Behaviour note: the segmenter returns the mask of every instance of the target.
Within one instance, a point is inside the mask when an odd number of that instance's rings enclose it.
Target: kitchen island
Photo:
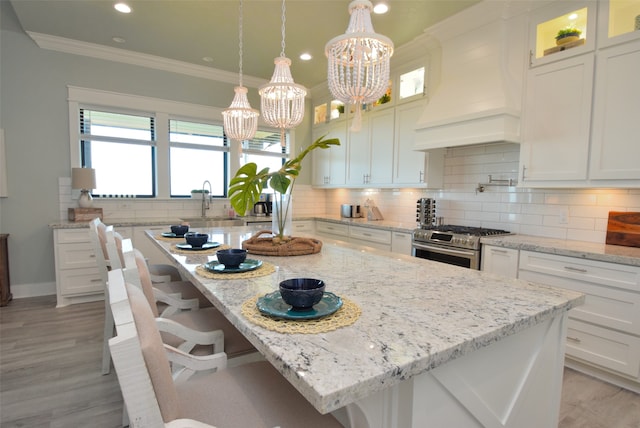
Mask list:
[[[557,425],[562,375],[567,311],[583,302],[581,293],[537,285],[435,262],[369,249],[356,249],[345,243],[323,239],[322,252],[313,255],[289,257],[248,256],[275,267],[275,273],[246,279],[204,278],[195,268],[216,257],[196,252],[176,252],[174,243],[157,238],[157,231],[148,231],[148,235],[185,277],[192,281],[211,301],[292,384],[322,413],[334,412],[339,419],[355,428],[410,427],[551,427]],[[313,277],[325,280],[326,290],[353,302],[362,310],[354,324],[330,332],[313,334],[289,334],[275,332],[255,324],[242,314],[243,303],[276,290],[280,280],[294,277]],[[255,232],[256,228],[235,227],[224,229],[203,229],[212,240],[237,248]]]

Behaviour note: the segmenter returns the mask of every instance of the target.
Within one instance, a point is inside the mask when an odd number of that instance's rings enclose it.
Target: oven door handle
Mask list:
[[[458,256],[468,257],[474,255],[473,251],[456,250],[454,249],[446,248],[439,246],[432,246],[421,244],[414,243],[413,246],[414,248],[424,250],[428,250],[444,254]]]

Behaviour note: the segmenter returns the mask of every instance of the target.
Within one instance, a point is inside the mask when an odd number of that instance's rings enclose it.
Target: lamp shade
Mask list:
[[[72,181],[71,186],[73,189],[77,189],[92,190],[96,188],[96,184],[95,169],[91,168],[72,168]]]

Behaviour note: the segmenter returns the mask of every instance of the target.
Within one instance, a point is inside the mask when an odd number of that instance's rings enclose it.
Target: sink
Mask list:
[[[227,227],[234,226],[245,226],[245,221],[241,219],[225,217],[190,217],[188,218],[181,218],[181,221],[184,222],[189,223],[190,227],[195,228]]]

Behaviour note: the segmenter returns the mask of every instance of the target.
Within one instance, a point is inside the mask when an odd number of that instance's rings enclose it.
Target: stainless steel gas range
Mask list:
[[[480,240],[483,236],[511,234],[504,230],[475,227],[448,225],[423,225],[422,227],[414,230],[412,242],[412,256],[432,260],[478,270],[480,269],[481,245]]]

